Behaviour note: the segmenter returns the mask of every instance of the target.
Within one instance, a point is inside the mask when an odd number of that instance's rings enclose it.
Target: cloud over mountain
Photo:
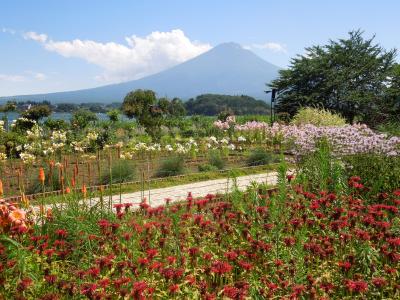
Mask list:
[[[125,38],[126,44],[111,42],[103,43],[91,40],[84,40],[76,39],[68,41],[57,41],[50,38],[45,34],[41,34],[31,31],[23,34],[24,38],[38,42],[42,44],[46,50],[55,52],[65,57],[73,57],[82,59],[92,64],[99,66],[103,69],[103,73],[95,78],[100,81],[109,83],[118,82],[141,78],[159,72],[197,56],[207,51],[212,47],[209,44],[192,41],[187,37],[183,31],[179,29],[175,29],[168,32],[155,31],[144,37],[133,35]]]

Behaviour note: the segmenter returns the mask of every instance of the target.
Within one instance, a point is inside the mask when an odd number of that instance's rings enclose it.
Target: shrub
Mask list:
[[[378,193],[385,191],[392,191],[400,187],[400,157],[394,157],[375,154],[356,154],[358,155],[349,156],[344,158],[347,167],[348,177],[358,175],[362,178],[362,182],[371,189],[370,192],[375,195]]]
[[[161,177],[174,176],[178,175],[183,174],[184,170],[184,162],[183,158],[179,156],[175,156],[167,159],[162,162],[156,174],[157,177]]]
[[[379,125],[377,129],[382,132],[385,133],[386,133],[392,136],[400,136],[400,123],[398,120],[397,122],[393,121],[389,121],[389,122]]]
[[[103,170],[102,177],[101,175],[100,182],[102,184],[108,184],[113,183],[111,184],[126,182],[133,181],[136,175],[136,168],[135,164],[131,161],[127,160],[120,160],[115,163],[112,166],[111,171],[111,175],[109,170]],[[111,180],[111,176],[112,178],[112,183]]]
[[[296,125],[312,124],[316,126],[342,126],[346,124],[345,119],[340,116],[329,111],[329,110],[313,108],[309,107],[304,107],[306,108],[301,108],[293,118],[292,123]]]
[[[198,166],[198,170],[201,172],[204,172],[215,171],[219,169],[215,166],[210,164],[203,164]]]
[[[209,156],[208,161],[210,165],[215,167],[220,170],[224,168],[225,166],[225,160],[221,157],[221,153],[218,151],[213,150],[215,151],[209,151]]]
[[[347,177],[343,163],[341,162],[333,156],[327,139],[323,139],[318,142],[316,151],[304,156],[300,162],[299,166],[300,166],[296,180],[301,184],[309,191],[314,192],[320,190],[326,190],[338,193],[346,189],[347,181]]]
[[[274,160],[273,159],[272,153],[266,151],[265,149],[261,148],[256,148],[250,153],[247,159],[247,164],[248,166],[252,166],[265,165],[270,163]]]

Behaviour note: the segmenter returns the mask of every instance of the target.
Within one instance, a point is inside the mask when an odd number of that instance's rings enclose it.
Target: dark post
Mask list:
[[[273,88],[271,94],[271,125],[272,127],[274,120],[275,122],[275,110],[274,112],[275,101],[277,89]]]

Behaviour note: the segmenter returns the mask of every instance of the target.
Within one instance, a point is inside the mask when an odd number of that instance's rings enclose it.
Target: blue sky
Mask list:
[[[250,49],[268,61],[282,67],[287,66],[292,56],[303,53],[305,47],[316,44],[324,44],[330,39],[346,37],[348,31],[359,28],[365,31],[366,38],[376,33],[376,41],[388,49],[400,47],[399,21],[400,1],[344,0],[328,1],[296,0],[270,1],[203,0],[199,1],[129,1],[73,0],[65,1],[37,0],[33,1],[3,0],[0,5],[0,96],[71,90],[92,87],[139,78],[162,70],[194,57],[223,42],[236,42]]]

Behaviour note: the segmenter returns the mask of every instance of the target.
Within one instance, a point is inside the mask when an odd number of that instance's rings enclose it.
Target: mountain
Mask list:
[[[243,48],[237,43],[223,43],[204,53],[190,60],[159,73],[136,80],[94,88],[64,92],[6,97],[1,97],[0,100],[8,100],[12,99],[42,101],[79,103],[86,102],[103,102],[107,103],[122,101],[128,92],[137,89],[153,89],[159,97],[178,97],[185,100],[198,95],[207,93],[237,95],[246,95],[265,100],[265,84],[276,78],[279,68],[256,55],[252,52]]]

